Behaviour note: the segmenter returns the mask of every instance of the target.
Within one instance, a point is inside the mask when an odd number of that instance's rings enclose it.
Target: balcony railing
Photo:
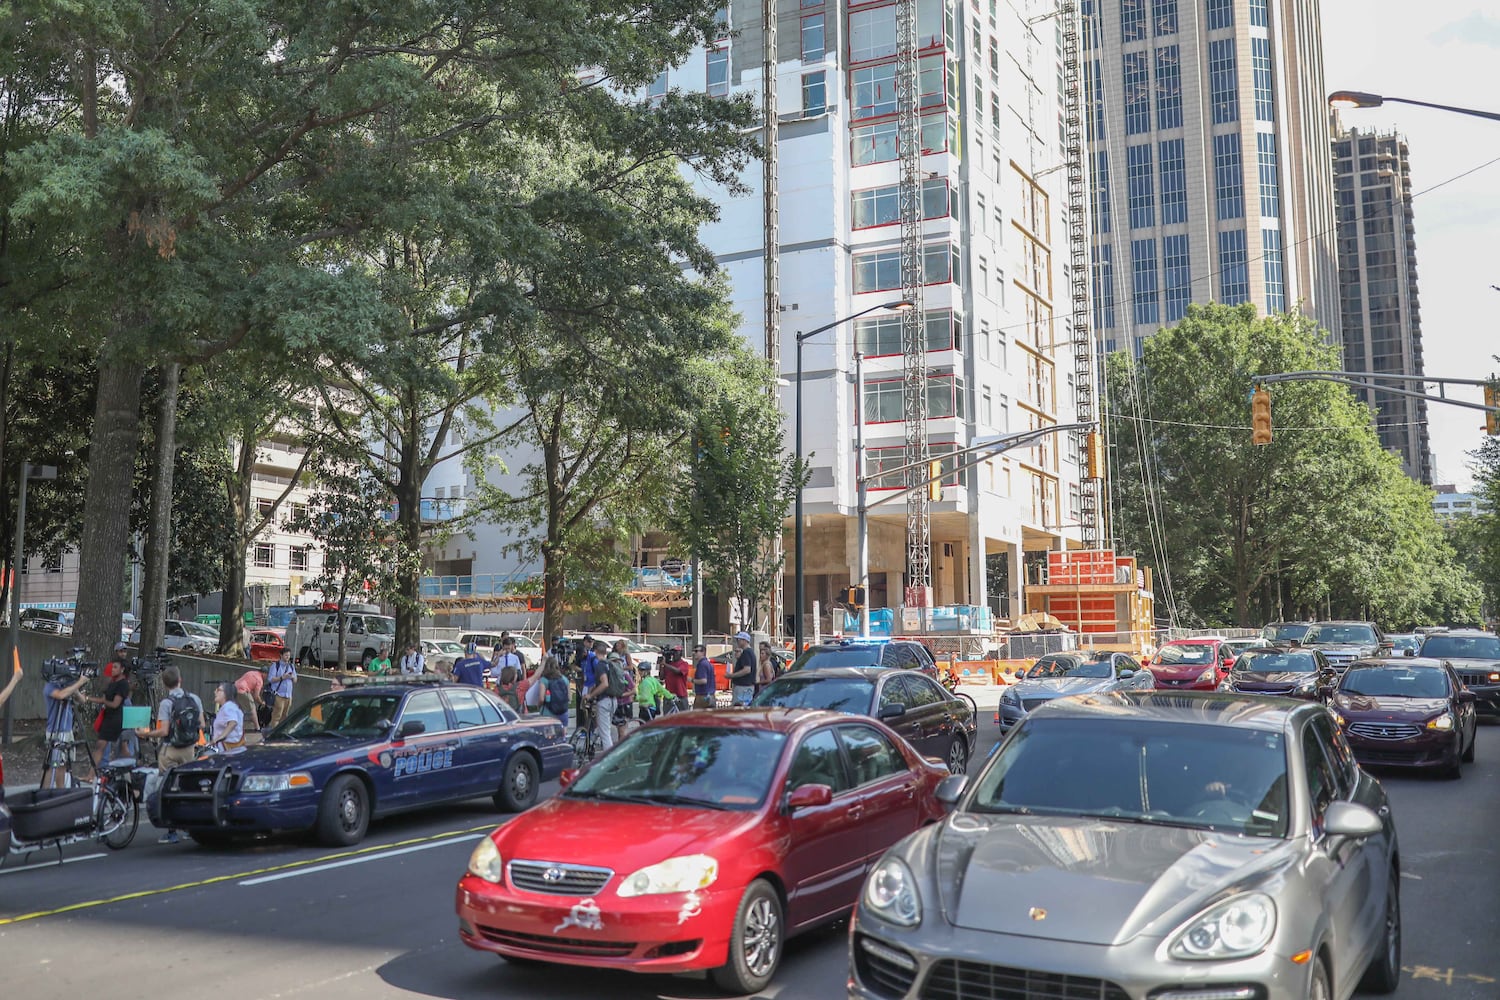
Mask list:
[[[421,578],[421,596],[425,598],[464,597],[488,597],[512,594],[526,595],[533,591],[540,591],[540,584],[534,571],[519,571],[507,574],[478,574],[431,576]],[[685,589],[692,584],[691,569],[685,568],[680,574],[669,574],[657,567],[635,569],[628,589],[669,591]]]

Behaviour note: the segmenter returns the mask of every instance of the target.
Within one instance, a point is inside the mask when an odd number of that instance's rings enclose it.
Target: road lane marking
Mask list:
[[[70,904],[52,909],[32,912],[9,917],[0,917],[0,926],[80,911],[121,902],[136,900],[219,883],[237,881],[262,875],[302,868],[344,858],[356,857],[410,845],[452,840],[463,835],[487,832],[496,828],[495,823],[470,828],[450,831],[388,844],[376,845],[331,855],[301,860],[238,873],[222,875],[176,885],[145,890]]]
[[[249,879],[239,882],[240,886],[253,886],[374,861],[444,846],[451,843],[464,842],[480,839],[485,834],[477,833],[450,837],[440,841],[401,848],[335,862],[315,865],[294,870]]]
[[[27,871],[48,868],[54,868],[61,864],[97,859],[108,856],[107,851],[91,854],[64,858],[59,861],[48,862],[29,865],[17,868],[0,869],[0,876],[20,873]]]

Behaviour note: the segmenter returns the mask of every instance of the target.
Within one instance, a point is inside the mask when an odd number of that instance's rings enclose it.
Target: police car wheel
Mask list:
[[[320,807],[317,822],[317,833],[319,841],[332,846],[350,846],[362,840],[367,829],[369,817],[368,798],[364,785],[354,776],[345,774],[335,778],[326,789]]]
[[[538,772],[536,764],[529,754],[522,752],[513,755],[507,763],[501,786],[494,796],[496,808],[510,812],[521,812],[535,803],[538,793]]]

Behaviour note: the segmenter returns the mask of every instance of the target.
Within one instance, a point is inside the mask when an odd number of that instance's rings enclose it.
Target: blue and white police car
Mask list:
[[[361,841],[372,818],[490,795],[498,808],[516,813],[535,803],[541,782],[555,779],[573,759],[561,722],[549,717],[523,718],[486,690],[470,686],[428,682],[368,684],[326,694],[298,708],[260,744],[237,754],[204,757],[171,770],[161,789],[159,824],[187,832],[199,844],[222,845],[238,834],[312,829],[325,844],[348,845]]]

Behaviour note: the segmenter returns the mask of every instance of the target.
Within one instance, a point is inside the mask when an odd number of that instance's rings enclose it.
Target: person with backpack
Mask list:
[[[616,707],[613,720],[615,727],[617,742],[624,738],[628,724],[635,713],[636,668],[624,639],[616,640],[606,660],[606,665],[611,658],[618,661],[624,683],[616,695]]]
[[[540,679],[533,684],[539,691],[538,705],[541,711],[561,721],[565,728],[567,724],[570,695],[569,685],[557,657],[550,654],[544,658],[540,673]]]
[[[615,713],[619,705],[621,697],[630,686],[625,670],[623,658],[611,653],[596,672],[596,681],[585,697],[585,701],[592,706],[595,714],[594,726],[601,752],[607,752],[615,746],[616,738]]]
[[[174,767],[195,760],[205,714],[199,697],[181,689],[180,670],[175,666],[168,665],[160,674],[167,693],[158,706],[155,727],[136,729],[138,737],[163,740],[158,755],[158,766],[163,776]],[[159,840],[158,844],[175,844],[179,842],[178,831],[169,828]]]
[[[297,678],[297,674],[290,649],[286,649],[279,660],[273,664],[268,673],[267,685],[274,698],[274,705],[270,725],[273,729],[284,720],[291,706],[294,686]]]

